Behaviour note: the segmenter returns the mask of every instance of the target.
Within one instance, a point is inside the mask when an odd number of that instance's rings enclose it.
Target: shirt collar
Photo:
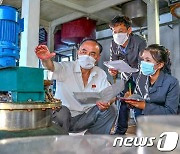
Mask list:
[[[123,48],[120,44],[119,46],[120,50],[124,52],[125,52],[128,44],[124,47]]]
[[[155,92],[156,92],[158,87],[162,87],[163,85],[164,77],[165,75],[163,71],[161,71],[159,76],[155,83],[154,84],[149,90],[149,93],[151,94]]]
[[[126,50],[129,45],[130,38],[128,38],[128,42],[126,46],[124,47],[120,45],[119,44],[119,49],[124,53],[126,54],[127,53]],[[129,36],[130,36],[130,35],[129,34]]]
[[[164,75],[165,75],[163,71],[160,71],[160,74],[158,78],[155,83],[157,87],[158,86],[162,86],[164,79]]]
[[[97,72],[94,68],[96,67],[93,67],[92,72],[91,70],[90,76],[93,77],[97,74]]]
[[[76,72],[81,72],[80,66],[78,61],[76,59],[75,64],[73,71]]]
[[[128,40],[128,44],[127,44],[126,48],[130,49],[133,48],[134,44],[134,42],[132,40],[133,33],[132,32],[129,36]]]

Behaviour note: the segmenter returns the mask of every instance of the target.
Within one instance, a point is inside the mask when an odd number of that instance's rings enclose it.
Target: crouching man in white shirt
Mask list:
[[[100,54],[102,51],[102,47],[96,40],[92,39],[87,39],[81,42],[78,52],[77,50],[78,55],[78,59],[75,61],[71,61],[58,63],[56,62],[52,62],[51,58],[56,55],[55,53],[51,53],[46,46],[42,45],[38,46],[35,50],[37,57],[41,60],[44,67],[53,72],[52,78],[56,80],[56,92],[55,97],[62,100],[62,108],[58,111],[53,114],[53,121],[64,128],[68,132],[78,132],[82,131],[87,130],[88,133],[93,134],[109,134],[114,123],[117,113],[116,108],[111,104],[115,101],[113,99],[109,102],[97,102],[94,104],[82,104],[75,99],[72,92],[99,92],[110,85],[107,80],[107,76],[105,72],[100,68],[95,65],[100,58]]]

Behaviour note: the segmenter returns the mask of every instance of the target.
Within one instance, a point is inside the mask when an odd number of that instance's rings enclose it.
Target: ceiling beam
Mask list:
[[[74,3],[70,2],[66,0],[60,0],[62,1],[56,0],[48,0],[54,2],[58,4],[63,5],[69,8],[82,12],[86,12],[87,13],[85,8],[80,5],[78,5]]]
[[[51,24],[52,27],[56,27],[55,26],[71,21],[82,17],[86,14],[79,12],[73,12],[73,13],[66,15],[57,19],[52,21]]]
[[[48,0],[46,1],[51,1],[65,6],[75,10],[89,14],[97,12],[103,10],[107,8],[109,8],[116,5],[121,4],[125,2],[127,2],[127,0],[103,0],[102,2],[98,3],[97,4],[86,8],[71,2],[67,1],[52,0]]]
[[[98,15],[92,14],[88,14],[90,15],[86,15],[92,19],[97,20],[98,19],[104,22],[109,23],[111,21],[107,19]]]
[[[121,12],[122,14],[122,8],[121,8],[117,6],[112,6],[114,7],[110,7],[113,9]]]
[[[96,4],[96,5],[88,7],[87,9],[86,7],[86,11],[89,13],[94,13],[105,9],[116,5],[121,4],[125,2],[127,2],[127,0],[105,0],[101,2]]]
[[[105,22],[109,22],[109,20],[104,18],[102,18],[97,15],[91,13],[90,15],[86,10],[87,10],[87,9],[81,6],[74,3],[72,3],[68,1],[64,1],[54,0],[49,0],[57,4],[66,6],[67,7],[76,11],[78,11],[82,13],[84,13],[85,16],[90,17],[93,19],[98,19]]]
[[[55,3],[66,6],[66,7],[76,10],[76,12],[71,14],[65,16],[65,17],[62,17],[53,21],[52,21],[51,25],[54,26],[76,19],[81,17],[78,16],[86,16],[90,17],[94,19],[100,19],[102,21],[106,22],[110,22],[109,20],[104,18],[100,18],[100,17],[94,14],[94,13],[99,11],[110,7],[127,1],[128,0],[106,0],[99,3],[93,6],[91,6],[87,8],[85,8],[81,6],[71,2],[67,1],[51,0],[45,0],[48,1],[55,2]],[[63,19],[67,17],[66,16],[68,17],[68,20],[69,21],[66,21],[67,19]],[[74,19],[72,18],[75,17]]]
[[[40,25],[45,27],[49,27],[49,22],[45,20],[41,19],[40,20]]]

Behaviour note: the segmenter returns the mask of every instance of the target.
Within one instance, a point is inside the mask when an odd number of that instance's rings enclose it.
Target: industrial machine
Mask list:
[[[51,123],[51,116],[53,111],[60,108],[61,104],[61,101],[53,98],[53,96],[49,93],[47,81],[44,84],[43,69],[39,68],[21,67],[17,67],[17,61],[19,57],[18,36],[21,31],[20,20],[18,17],[18,13],[16,9],[9,6],[4,6],[0,5],[0,139],[4,138],[19,137],[29,136],[50,135],[67,134],[61,128]]]

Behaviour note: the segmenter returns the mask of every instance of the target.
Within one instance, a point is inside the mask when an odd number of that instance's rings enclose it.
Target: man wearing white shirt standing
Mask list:
[[[113,101],[107,102],[96,102],[96,104],[82,104],[75,99],[72,92],[99,92],[110,85],[107,80],[107,76],[105,72],[101,69],[95,65],[100,58],[100,54],[102,50],[102,46],[94,39],[86,39],[81,43],[77,53],[78,53],[78,58],[76,61],[66,62],[56,63],[58,62],[52,62],[51,59],[56,53],[50,53],[47,47],[43,45],[38,46],[35,51],[39,59],[41,59],[44,67],[53,72],[52,78],[57,81],[57,86],[55,97],[62,100],[62,108],[58,111],[55,112],[53,120],[69,132],[78,132],[88,130],[88,133],[95,134],[109,134],[116,117],[116,108],[112,105]]]

